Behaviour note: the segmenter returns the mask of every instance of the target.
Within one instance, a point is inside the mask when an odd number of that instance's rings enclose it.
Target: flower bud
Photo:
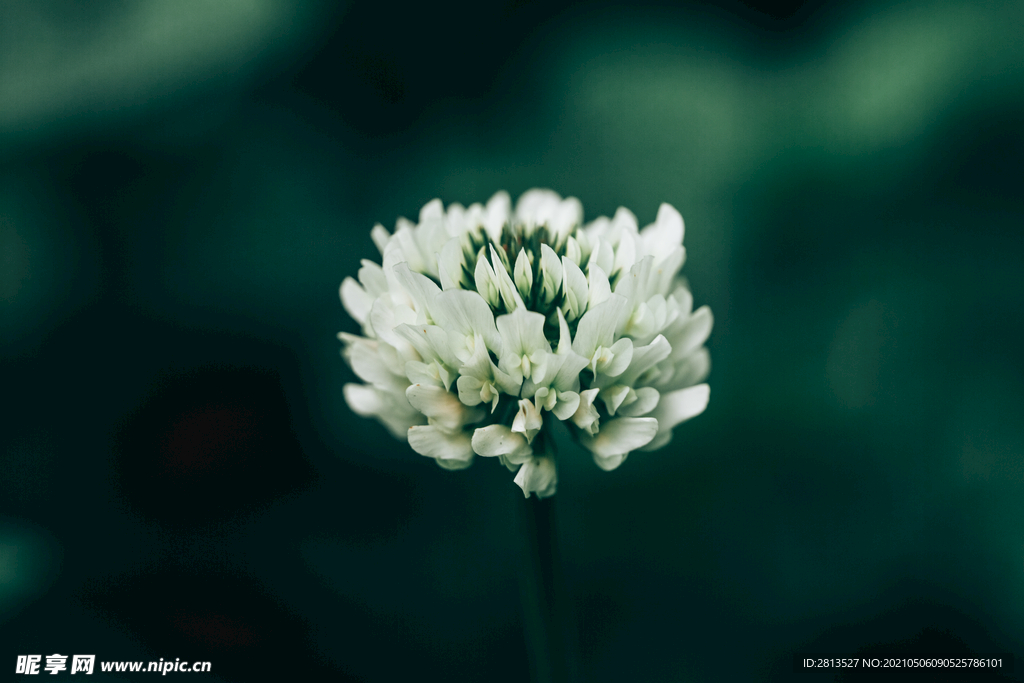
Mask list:
[[[477,260],[475,271],[475,278],[476,290],[485,301],[493,308],[498,306],[499,298],[498,284],[493,270],[484,255],[486,251],[481,247]]]
[[[567,241],[566,246],[566,256],[577,265],[581,265],[582,255],[582,251],[579,242],[574,237],[570,236]]]
[[[557,295],[561,286],[563,277],[563,268],[557,255],[547,244],[541,244],[541,261],[540,265],[541,285],[540,301],[544,305],[548,305]]]
[[[524,248],[521,248],[515,263],[514,270],[515,284],[521,296],[525,299],[529,297],[533,281],[533,274],[529,259]]]

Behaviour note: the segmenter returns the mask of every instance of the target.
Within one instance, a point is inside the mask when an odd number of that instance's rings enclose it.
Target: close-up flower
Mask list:
[[[674,426],[703,412],[708,402],[709,353],[704,345],[713,324],[709,307],[695,309],[687,281],[679,275],[685,259],[683,218],[669,203],[661,204],[654,222],[640,230],[635,214],[621,206],[612,218],[602,217],[584,225],[582,203],[541,188],[523,193],[513,210],[508,193],[498,192],[485,204],[443,206],[437,198],[421,208],[418,224],[399,217],[393,234],[377,223],[370,234],[381,254],[381,264],[364,259],[357,278],[346,277],[339,291],[344,308],[361,325],[362,335],[340,333],[344,357],[364,384],[348,383],[343,390],[349,407],[360,416],[375,418],[395,436],[448,470],[468,467],[476,456],[495,457],[513,472],[525,495],[550,496],[556,492],[557,478],[554,431],[560,422],[603,470],[614,470],[634,451],[651,451],[669,444]]]
[[[975,671],[932,679],[1009,681],[1024,649],[1024,517],[1023,193],[1019,190],[1024,147],[1024,2],[709,1],[426,3],[164,0],[7,0],[0,22],[0,373],[8,396],[0,454],[0,657],[24,674],[191,670],[231,683],[271,680],[551,682],[786,680],[791,668],[822,668],[819,653],[924,661],[973,661]]]

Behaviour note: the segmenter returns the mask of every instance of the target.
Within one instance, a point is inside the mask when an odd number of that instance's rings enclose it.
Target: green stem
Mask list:
[[[558,549],[557,530],[554,498],[539,499],[534,496],[524,500],[517,489],[517,509],[524,545],[521,589],[523,605],[525,634],[531,669],[531,680],[535,683],[565,683],[571,679],[569,626],[567,598]],[[554,449],[553,441],[548,438],[548,449]]]

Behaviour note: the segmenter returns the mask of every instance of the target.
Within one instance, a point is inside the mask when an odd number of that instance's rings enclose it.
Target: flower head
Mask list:
[[[362,336],[342,333],[343,355],[364,384],[346,384],[345,399],[356,414],[378,419],[391,433],[443,467],[456,470],[469,466],[476,455],[497,458],[516,474],[514,478],[526,495],[550,496],[556,491],[557,475],[551,430],[561,421],[606,471],[617,468],[633,450],[654,450],[670,442],[674,426],[701,413],[708,403],[709,354],[704,346],[713,322],[707,306],[692,311],[691,291],[679,274],[685,258],[682,217],[672,206],[662,203],[654,223],[639,230],[635,216],[625,208],[583,226],[580,201],[537,188],[522,195],[513,211],[508,194],[499,191],[486,205],[444,205],[437,199],[422,207],[418,223],[399,218],[394,234],[377,224],[370,233],[381,254],[382,265],[364,259],[357,278],[346,278],[339,289],[343,305],[362,328]]]

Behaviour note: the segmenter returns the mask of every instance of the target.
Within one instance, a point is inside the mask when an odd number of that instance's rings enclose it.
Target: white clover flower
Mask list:
[[[693,298],[679,272],[685,260],[683,219],[672,206],[662,203],[654,223],[640,230],[634,215],[625,208],[583,226],[580,201],[536,188],[522,195],[513,212],[508,194],[499,192],[485,205],[443,207],[439,199],[424,205],[417,224],[400,217],[392,235],[378,223],[370,233],[382,256],[382,266],[364,259],[357,279],[346,278],[339,289],[343,306],[362,327],[363,336],[341,333],[344,356],[364,384],[346,384],[343,395],[355,413],[378,420],[395,436],[448,470],[469,467],[475,456],[496,457],[513,472],[525,495],[551,496],[558,485],[552,426],[561,421],[605,471],[617,468],[633,450],[654,450],[670,442],[674,426],[703,412],[708,402],[709,355],[704,345],[713,324],[708,306],[692,310]]]

